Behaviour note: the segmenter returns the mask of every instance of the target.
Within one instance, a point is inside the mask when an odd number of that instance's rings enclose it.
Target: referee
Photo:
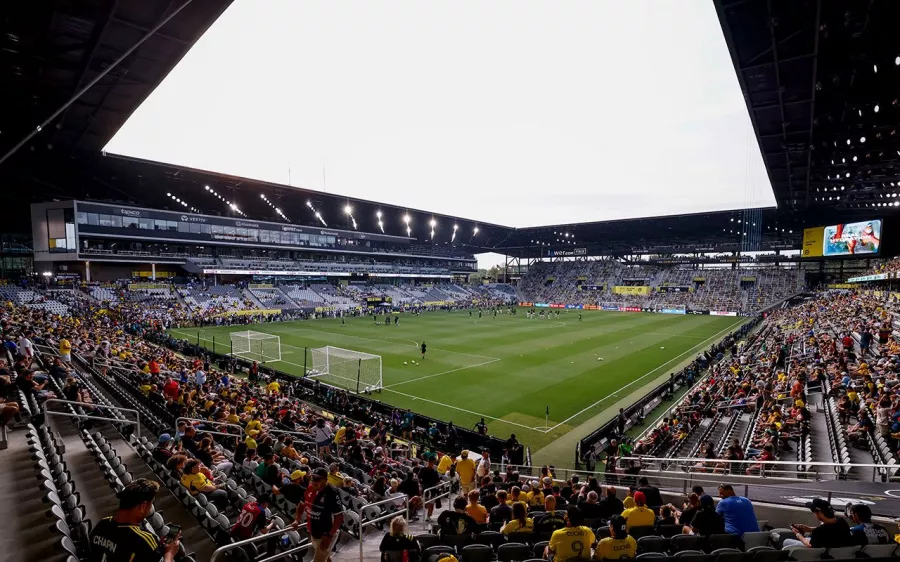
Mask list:
[[[155,535],[143,529],[141,525],[150,512],[159,484],[146,479],[137,479],[118,493],[119,507],[113,516],[101,519],[94,527],[90,535],[89,542],[90,553],[87,560],[91,562],[173,562],[180,547],[180,532],[166,543],[160,543]]]
[[[421,344],[421,349],[422,359],[424,360],[426,352],[426,343],[423,341]]]

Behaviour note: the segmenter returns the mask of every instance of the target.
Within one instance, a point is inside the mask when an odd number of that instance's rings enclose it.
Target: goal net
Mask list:
[[[382,386],[382,356],[329,346],[311,349],[311,357],[312,367],[307,374],[310,378],[316,378],[326,383],[359,393],[380,390]]]
[[[234,332],[230,333],[232,351],[232,355],[246,359],[264,363],[268,362],[281,361],[281,352],[280,337],[275,335],[252,331],[245,331],[243,332]]]

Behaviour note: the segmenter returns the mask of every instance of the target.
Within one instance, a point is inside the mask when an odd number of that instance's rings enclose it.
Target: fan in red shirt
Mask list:
[[[174,379],[169,379],[163,387],[163,394],[167,397],[176,400],[178,396],[180,387],[179,383]]]
[[[232,527],[230,532],[233,538],[238,541],[252,538],[258,529],[261,533],[267,533],[273,525],[271,510],[267,509],[270,502],[270,498],[268,494],[261,494],[257,501],[248,503],[244,505],[235,523]]]

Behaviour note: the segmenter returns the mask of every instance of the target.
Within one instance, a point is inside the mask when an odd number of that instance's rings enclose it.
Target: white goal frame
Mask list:
[[[281,361],[281,350],[280,337],[276,335],[248,330],[248,331],[230,333],[231,349],[232,347],[231,355],[245,359],[252,360],[262,363],[268,363]]]
[[[307,377],[317,379],[328,384],[358,393],[379,391],[383,388],[382,367],[382,356],[331,346],[310,349],[311,363],[311,369],[307,369]]]

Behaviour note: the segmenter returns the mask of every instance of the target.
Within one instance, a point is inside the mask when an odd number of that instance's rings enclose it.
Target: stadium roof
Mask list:
[[[184,2],[173,0],[82,0],[75,2],[60,0],[6,2],[0,39],[0,99],[3,109],[0,125],[0,154],[4,154],[38,124],[44,120],[137,42],[150,30]],[[101,149],[124,122],[185,54],[200,36],[230,4],[232,0],[192,0],[181,11],[75,102],[56,120],[35,137],[23,151],[67,155],[80,151],[95,153]]]
[[[896,135],[900,40],[889,25],[900,13],[900,4],[881,0],[840,7],[813,0],[785,2],[715,0],[716,6],[780,208],[759,212],[764,238],[783,228],[797,237],[804,226],[840,223],[851,217],[876,218],[890,211],[887,203],[899,202],[900,180],[894,168],[900,148]],[[139,160],[102,157],[98,151],[231,1],[227,0],[195,0],[151,38],[0,169],[5,184],[22,188],[2,190],[3,203],[21,206],[30,200],[77,198],[118,201],[161,208],[176,208],[168,192],[207,214],[236,214],[203,189],[208,183],[253,218],[277,221],[275,207],[296,224],[317,224],[305,201],[310,200],[329,225],[346,226],[349,220],[343,210],[348,202],[370,231],[376,211],[382,210],[387,233],[406,234],[402,216],[409,211],[418,239],[429,240],[431,218],[437,221],[435,241],[449,242],[454,224],[459,227],[455,243],[471,244],[471,250],[492,250],[533,256],[542,254],[538,241],[555,241],[558,232],[569,232],[577,243],[604,245],[614,242],[633,246],[677,240],[741,239],[731,226],[747,213],[739,211],[548,226],[519,229],[280,185]],[[58,1],[18,3],[4,21],[0,81],[15,85],[0,92],[5,109],[0,128],[0,148],[4,151],[134,43],[178,4],[155,0],[137,3],[94,0],[75,3]],[[27,212],[18,212],[5,222],[5,229],[26,231]]]
[[[876,0],[853,2],[830,2],[826,0],[714,0],[778,203],[782,211],[816,211],[828,208],[850,211],[849,215],[870,216],[900,208],[900,169],[900,155],[898,89],[900,85],[900,37],[895,28],[900,15],[900,1]]]

